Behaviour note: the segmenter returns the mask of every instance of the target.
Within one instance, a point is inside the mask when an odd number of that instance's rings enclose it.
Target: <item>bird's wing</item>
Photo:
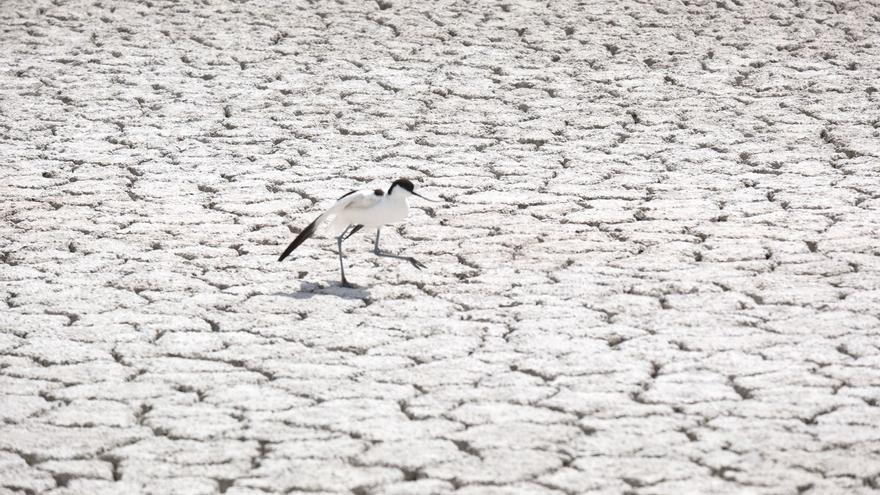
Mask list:
[[[378,203],[381,199],[382,195],[377,195],[375,191],[371,190],[365,190],[361,191],[358,191],[345,196],[339,200],[332,210],[338,207],[337,214],[347,210],[352,210],[367,209]]]
[[[298,235],[288,246],[280,256],[278,261],[282,261],[295,249],[309,238],[314,235],[320,225],[330,216],[338,216],[347,209],[355,208],[353,209],[367,208],[377,203],[381,199],[373,190],[364,190],[360,191],[352,191],[339,198],[336,203],[318,217],[303,230]]]
[[[355,223],[359,223],[355,219],[360,217],[357,213],[368,209],[377,203],[380,198],[376,195],[374,191],[357,191],[340,199],[337,203],[330,211],[334,217],[333,221],[328,228],[331,235],[338,235],[344,232],[346,228]]]

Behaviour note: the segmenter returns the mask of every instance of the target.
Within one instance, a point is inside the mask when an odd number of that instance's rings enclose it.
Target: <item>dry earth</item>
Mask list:
[[[877,2],[753,2],[742,0],[655,2],[325,2],[4,0],[0,6],[0,394],[0,494],[208,493],[491,494],[860,494],[880,489],[880,10]],[[356,187],[383,187],[401,175],[415,180],[425,194],[450,200],[441,206],[415,201],[409,224],[387,231],[385,247],[414,253],[429,269],[372,256],[368,231],[349,240],[349,277],[360,289],[340,289],[333,241],[325,236],[309,241],[289,262],[274,261],[293,235],[341,193]]]

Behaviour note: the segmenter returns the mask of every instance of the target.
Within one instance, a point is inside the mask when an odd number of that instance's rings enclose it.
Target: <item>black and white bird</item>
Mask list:
[[[342,287],[353,287],[345,277],[342,242],[363,228],[376,228],[376,237],[373,252],[378,256],[402,259],[408,261],[418,269],[423,269],[424,265],[412,257],[397,255],[381,251],[379,247],[379,238],[382,226],[404,220],[408,213],[407,199],[413,195],[432,202],[438,202],[415,193],[413,183],[405,178],[393,181],[386,194],[382,189],[352,191],[339,198],[335,204],[315,219],[295,238],[279,257],[278,261],[282,261],[294,250],[315,233],[322,223],[332,217],[330,232],[335,236],[338,249]]]

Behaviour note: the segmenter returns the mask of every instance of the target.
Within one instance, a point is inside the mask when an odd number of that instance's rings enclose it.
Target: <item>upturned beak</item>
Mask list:
[[[438,200],[430,199],[423,196],[413,191],[412,194],[421,198],[427,201],[432,202],[442,202],[444,201]]]

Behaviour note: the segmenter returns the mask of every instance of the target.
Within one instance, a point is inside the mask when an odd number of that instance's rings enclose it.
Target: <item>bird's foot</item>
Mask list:
[[[349,289],[353,289],[358,288],[358,286],[349,282],[345,279],[343,279],[340,284],[341,287]]]
[[[420,270],[421,270],[427,266],[425,265],[414,258],[410,257],[406,259],[416,268]]]

